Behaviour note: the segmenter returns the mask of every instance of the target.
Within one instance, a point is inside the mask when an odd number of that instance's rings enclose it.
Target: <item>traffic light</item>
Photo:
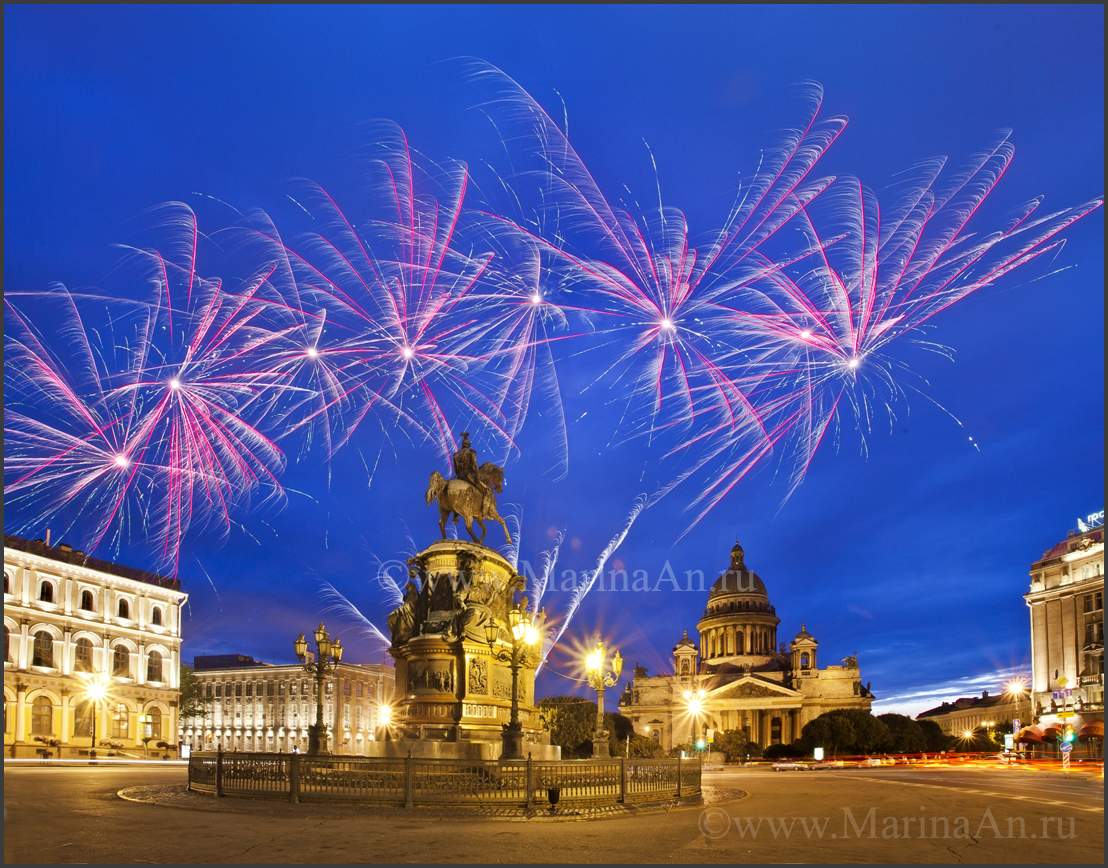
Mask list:
[[[1066,744],[1071,744],[1075,741],[1076,735],[1074,728],[1071,724],[1065,724],[1062,734],[1062,742]]]

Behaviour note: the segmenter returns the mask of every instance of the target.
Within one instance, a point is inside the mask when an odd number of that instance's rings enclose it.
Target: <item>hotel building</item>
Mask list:
[[[82,756],[95,747],[101,755],[175,754],[177,749],[181,612],[187,597],[176,580],[95,558],[69,546],[7,535],[4,541],[4,744],[6,757]]]

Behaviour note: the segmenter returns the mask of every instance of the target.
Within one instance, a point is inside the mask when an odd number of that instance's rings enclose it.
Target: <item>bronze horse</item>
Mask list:
[[[470,483],[460,479],[446,480],[437,470],[431,474],[425,500],[428,505],[437,499],[440,513],[439,526],[442,537],[446,539],[446,521],[453,515],[455,524],[459,518],[464,520],[467,532],[474,541],[483,544],[487,531],[484,520],[489,519],[497,521],[503,528],[509,545],[513,541],[504,519],[498,513],[494,497],[490,494],[484,495]],[[478,467],[478,477],[490,492],[498,494],[503,491],[504,479],[503,469],[490,461]],[[480,539],[475,533],[472,525],[475,520],[481,529]]]

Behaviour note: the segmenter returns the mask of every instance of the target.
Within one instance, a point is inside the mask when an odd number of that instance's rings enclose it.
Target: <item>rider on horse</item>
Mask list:
[[[479,478],[478,465],[476,453],[471,444],[469,432],[463,432],[461,446],[453,456],[452,461],[455,478],[465,481],[478,490],[483,500],[492,494],[490,490]]]

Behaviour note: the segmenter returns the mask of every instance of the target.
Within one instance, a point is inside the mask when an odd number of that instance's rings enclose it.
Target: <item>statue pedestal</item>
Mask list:
[[[437,744],[435,756],[451,752],[459,756],[492,754],[491,759],[500,757],[503,727],[511,718],[511,671],[508,663],[499,660],[487,640],[486,628],[493,624],[498,632],[497,649],[509,648],[508,613],[523,582],[509,562],[495,550],[471,542],[444,540],[434,543],[409,561],[410,581],[402,605],[388,617],[393,640],[389,651],[396,661],[398,742],[391,742],[399,751],[405,742]],[[534,704],[534,660],[525,662],[519,673],[519,713],[526,757],[527,741],[551,747],[546,733],[542,731]],[[469,748],[479,743],[490,747]]]

